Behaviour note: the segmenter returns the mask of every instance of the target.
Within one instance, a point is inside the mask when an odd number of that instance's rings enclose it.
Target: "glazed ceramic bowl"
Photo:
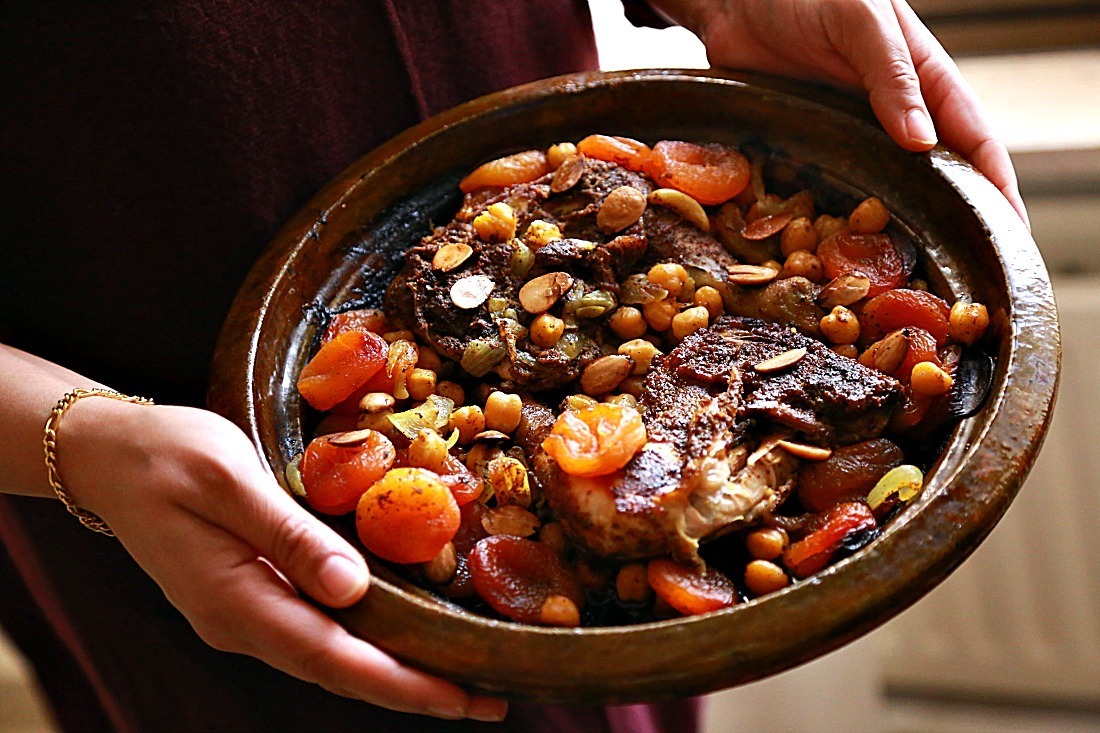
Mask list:
[[[900,150],[877,125],[865,104],[819,88],[761,76],[668,70],[576,75],[547,80],[484,97],[430,119],[375,150],[340,175],[285,227],[246,279],[223,330],[209,403],[248,432],[274,475],[282,480],[287,461],[304,446],[296,378],[314,343],[317,306],[378,298],[400,262],[400,253],[457,209],[456,183],[471,167],[500,155],[602,132],[655,141],[661,138],[736,143],[756,138],[797,164],[810,165],[835,186],[880,197],[923,246],[923,266],[940,292],[967,293],[988,306],[993,320],[986,342],[996,361],[990,392],[980,411],[955,426],[947,447],[928,474],[925,491],[876,540],[852,556],[780,592],[714,614],[611,628],[562,629],[527,626],[481,617],[432,598],[371,560],[377,579],[361,604],[335,614],[348,629],[410,664],[482,691],[521,698],[594,703],[643,701],[704,692],[752,681],[817,657],[880,625],[927,593],[969,555],[1003,515],[1034,461],[1050,418],[1058,377],[1060,347],[1054,300],[1044,264],[1027,229],[995,187],[960,158],[943,148],[919,155]]]

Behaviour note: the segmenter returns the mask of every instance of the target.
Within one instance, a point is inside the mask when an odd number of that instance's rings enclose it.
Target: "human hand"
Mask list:
[[[360,553],[297,504],[264,471],[251,443],[234,425],[212,413],[191,408],[135,405],[104,399],[84,399],[66,413],[59,469],[75,501],[104,519],[128,551],[186,617],[203,640],[218,650],[247,654],[300,679],[316,683],[332,692],[396,710],[447,718],[502,719],[507,705],[501,700],[471,696],[452,684],[404,666],[373,646],[354,637],[319,610],[297,596],[296,588],[325,605],[342,608],[359,600],[367,589],[369,573]]]
[[[701,37],[712,65],[749,69],[862,88],[868,92],[871,106],[888,134],[906,150],[927,151],[937,142],[937,130],[943,143],[972,162],[1000,190],[1027,224],[1027,213],[1017,187],[1016,176],[1006,148],[991,132],[982,104],[947,53],[904,0],[737,0],[729,3],[710,0],[653,0],[654,6]]]

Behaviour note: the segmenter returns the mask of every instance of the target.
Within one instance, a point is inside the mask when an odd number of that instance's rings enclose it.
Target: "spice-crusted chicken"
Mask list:
[[[517,440],[532,458],[533,470],[555,514],[577,541],[595,555],[618,559],[650,557],[670,552],[683,561],[696,561],[699,541],[719,533],[754,524],[787,497],[797,473],[798,459],[781,448],[767,445],[753,452],[761,437],[781,429],[833,445],[879,436],[902,393],[897,381],[838,355],[820,343],[786,327],[749,318],[724,318],[713,326],[693,333],[658,363],[646,379],[640,406],[648,437],[647,443],[620,472],[590,479],[566,474],[540,447],[554,421],[551,411],[532,402],[525,407]],[[759,375],[753,366],[778,355],[802,347],[807,354],[784,371]]]

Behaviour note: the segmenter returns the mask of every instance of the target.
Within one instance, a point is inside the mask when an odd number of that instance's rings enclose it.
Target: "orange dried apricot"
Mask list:
[[[644,170],[652,150],[647,145],[631,138],[598,134],[593,134],[581,140],[577,145],[578,151],[587,157],[615,163],[633,171],[640,172]]]
[[[560,414],[550,434],[541,445],[567,474],[590,477],[607,475],[625,466],[645,444],[648,435],[638,410],[624,405],[609,403],[598,403],[575,411],[567,410]]]
[[[719,144],[700,145],[678,141],[660,141],[655,145],[646,165],[646,171],[660,186],[676,189],[691,196],[701,204],[712,205],[724,203],[742,191],[749,182],[750,168],[748,160],[736,150]]]
[[[372,553],[384,559],[403,564],[427,562],[435,557],[447,543],[454,538],[459,528],[461,517],[459,507],[450,490],[435,473],[419,468],[396,468],[390,470],[363,494],[358,503],[356,514],[356,527],[359,538]]]
[[[905,262],[888,234],[854,234],[847,232],[840,232],[824,240],[817,249],[817,255],[823,266],[826,279],[831,280],[841,275],[863,275],[871,281],[867,297],[873,297],[902,284],[906,279]]]
[[[479,596],[495,610],[510,619],[524,623],[539,623],[543,621],[542,607],[551,596],[562,596],[570,600],[579,609],[584,607],[585,595],[578,581],[549,546],[530,540],[508,535],[498,535],[480,540],[469,554],[468,561],[473,584]]]
[[[385,363],[388,346],[382,338],[375,334],[357,330],[350,330],[339,334],[323,345],[301,371],[297,385],[299,391],[309,404],[317,410],[329,410],[350,396],[380,370]]]
[[[798,578],[805,578],[823,569],[848,535],[857,531],[876,528],[877,523],[869,507],[863,502],[845,502],[835,506],[825,515],[821,525],[785,550],[782,557],[785,566]]]
[[[650,562],[647,569],[647,577],[650,585],[658,596],[675,609],[685,615],[695,615],[717,610],[734,605],[738,599],[735,586],[726,576],[711,567],[701,571],[666,559],[657,559]]]
[[[892,331],[908,326],[922,328],[934,337],[938,346],[942,346],[947,342],[950,308],[944,300],[929,292],[899,288],[890,290],[872,298],[864,304],[860,315],[861,337],[866,343],[873,343]]]
[[[463,193],[467,193],[483,187],[503,187],[532,181],[550,172],[551,168],[544,152],[540,150],[529,150],[500,158],[486,163],[475,169],[460,182],[459,187]]]
[[[390,469],[395,460],[396,451],[390,440],[380,433],[370,430],[361,444],[344,446],[332,444],[333,435],[316,438],[307,446],[299,466],[307,502],[317,511],[327,514],[344,514],[353,511],[361,496]]]

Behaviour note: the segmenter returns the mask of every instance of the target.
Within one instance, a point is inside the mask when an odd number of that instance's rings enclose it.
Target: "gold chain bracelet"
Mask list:
[[[63,486],[57,467],[57,454],[58,430],[62,416],[75,402],[85,397],[100,396],[131,403],[153,405],[153,401],[147,398],[125,395],[116,391],[107,389],[91,389],[75,388],[63,396],[52,410],[46,422],[43,442],[46,468],[49,483],[68,511],[79,519],[84,526],[94,531],[113,537],[113,533],[104,521],[94,514],[77,506]]]

